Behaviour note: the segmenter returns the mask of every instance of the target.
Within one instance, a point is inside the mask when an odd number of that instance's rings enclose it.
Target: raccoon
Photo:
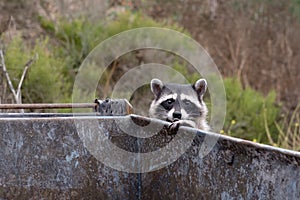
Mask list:
[[[149,111],[149,117],[156,118],[167,121],[171,123],[170,127],[171,131],[177,131],[180,125],[184,125],[200,129],[206,131],[210,130],[206,120],[208,111],[205,103],[203,100],[203,95],[205,94],[207,87],[207,83],[205,79],[200,79],[196,81],[193,85],[187,84],[178,84],[168,83],[164,84],[161,80],[157,79],[152,79],[150,84],[151,90],[155,97],[150,106]]]

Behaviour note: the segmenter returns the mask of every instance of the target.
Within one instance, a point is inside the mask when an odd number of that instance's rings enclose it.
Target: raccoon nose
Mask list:
[[[180,119],[181,119],[182,115],[180,112],[174,112],[173,114],[173,118]]]

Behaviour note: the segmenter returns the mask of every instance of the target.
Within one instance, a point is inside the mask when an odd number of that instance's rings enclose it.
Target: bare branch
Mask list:
[[[3,69],[3,73],[4,73],[10,89],[14,97],[16,104],[22,104],[21,92],[21,88],[25,78],[28,70],[32,63],[36,60],[37,60],[38,56],[37,53],[35,57],[31,59],[25,64],[25,68],[24,69],[20,80],[18,85],[17,92],[15,90],[10,77],[7,71],[7,69],[5,63],[3,51],[4,50],[0,49],[0,54],[1,64]],[[21,108],[20,112],[24,112],[23,108],[22,110]]]
[[[5,63],[4,58],[3,50],[1,49],[0,48],[0,52],[1,64],[3,69],[3,73],[5,74],[9,87],[11,91],[12,92],[16,102],[18,102],[18,97],[16,92],[14,88],[8,73],[6,67]]]
[[[25,65],[21,78],[19,82],[16,95],[18,96],[18,103],[22,103],[21,98],[21,88],[26,75],[29,68],[33,62],[37,60],[38,56],[36,53],[35,57],[30,59]]]

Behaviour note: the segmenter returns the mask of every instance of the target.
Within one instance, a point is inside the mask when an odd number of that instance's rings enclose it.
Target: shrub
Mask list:
[[[71,21],[65,20],[67,19],[62,19],[56,24],[45,19],[40,17],[40,22],[43,28],[51,33],[53,33],[58,40],[60,40],[63,46],[58,52],[58,56],[65,58],[68,66],[70,66],[69,71],[71,75],[75,75],[84,58],[88,55],[91,50],[102,41],[123,31],[129,30],[134,28],[149,27],[166,27],[182,32],[184,32],[183,28],[175,24],[170,25],[164,22],[159,23],[148,17],[139,12],[133,13],[129,11],[118,15],[113,21],[107,19],[108,21],[89,22],[86,18],[78,18]],[[184,33],[188,34],[187,32]]]
[[[227,110],[226,119],[224,127],[224,132],[229,135],[246,139],[250,140],[254,140],[254,139],[258,142],[267,143],[269,142],[266,131],[265,126],[269,128],[271,135],[275,139],[278,133],[275,126],[275,121],[278,120],[279,114],[279,108],[275,104],[276,95],[274,91],[270,92],[265,98],[263,95],[249,87],[243,89],[241,83],[237,79],[233,78],[225,78],[224,83],[226,92],[227,106]]]
[[[8,44],[5,53],[5,60],[8,72],[12,80],[14,87],[16,88],[18,84],[22,74],[25,64],[33,57],[37,56],[37,58],[31,65],[28,71],[22,87],[22,95],[23,103],[47,103],[69,101],[69,99],[66,91],[69,89],[70,85],[69,83],[65,82],[64,78],[61,73],[63,68],[65,64],[61,59],[57,58],[51,53],[51,49],[49,47],[48,39],[41,40],[37,40],[35,46],[32,48],[26,46],[24,41],[20,37],[16,37]]]

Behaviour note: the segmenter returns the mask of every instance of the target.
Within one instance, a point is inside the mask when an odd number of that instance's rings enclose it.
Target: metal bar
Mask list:
[[[40,104],[0,104],[0,109],[58,109],[77,108],[96,108],[94,107],[98,105],[95,103],[58,103],[50,104],[46,103],[42,103]]]

